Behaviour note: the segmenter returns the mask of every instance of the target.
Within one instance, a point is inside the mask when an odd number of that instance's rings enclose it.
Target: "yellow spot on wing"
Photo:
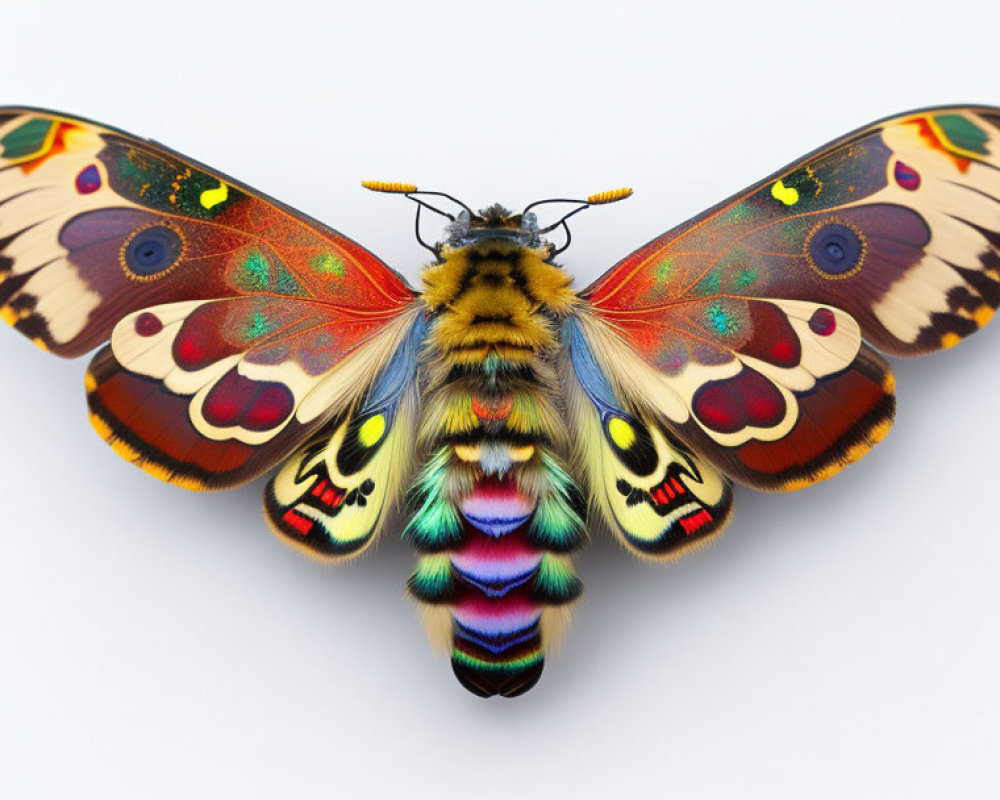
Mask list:
[[[373,447],[382,437],[386,428],[386,420],[383,414],[378,414],[365,421],[361,426],[358,432],[358,438],[361,444],[365,447]]]
[[[202,492],[207,489],[204,483],[194,478],[180,475],[172,475],[168,481],[173,485],[188,490]],[[147,469],[145,464],[142,468]]]
[[[147,460],[135,462],[144,472],[159,480],[181,488],[193,491],[205,491],[205,485],[199,480],[186,476],[178,475],[168,468],[163,465],[153,461]]]
[[[0,307],[0,319],[12,326],[18,321],[19,317],[17,313],[9,306]]]
[[[995,311],[990,306],[983,304],[972,314],[973,318],[979,327],[983,327],[993,318]]]
[[[788,187],[784,186],[783,181],[779,180],[771,187],[771,193],[774,198],[787,206],[795,205],[799,199],[799,191],[793,187]]]
[[[634,442],[636,437],[634,429],[624,420],[619,417],[613,417],[608,424],[608,433],[614,444],[622,450],[627,450]]]
[[[221,181],[219,187],[202,191],[200,198],[200,203],[204,208],[209,209],[225,201],[228,197],[228,186]]]
[[[147,473],[155,478],[164,482],[170,483],[173,475],[172,471],[160,464],[151,461],[147,461],[141,465],[142,469]]]
[[[867,435],[871,442],[876,443],[881,442],[888,434],[892,427],[892,420],[884,420],[872,427],[872,428]]]
[[[114,439],[108,442],[113,450],[122,458],[131,462],[135,461],[140,457],[138,452],[132,446],[120,439]]]
[[[959,343],[962,337],[952,332],[946,332],[941,338],[941,347],[944,349],[950,349]]]

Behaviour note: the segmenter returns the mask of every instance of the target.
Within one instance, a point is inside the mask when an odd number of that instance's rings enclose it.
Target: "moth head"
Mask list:
[[[532,213],[514,213],[499,204],[494,204],[475,214],[464,208],[445,229],[442,243],[457,248],[489,240],[502,240],[511,241],[528,248],[537,249],[547,243],[540,234],[536,215]]]
[[[570,217],[592,206],[611,203],[631,196],[632,188],[623,188],[591,195],[584,200],[558,198],[532,202],[518,214],[497,203],[475,212],[466,204],[446,193],[418,190],[415,185],[377,181],[363,181],[362,186],[373,191],[402,194],[417,203],[416,235],[420,244],[440,258],[443,246],[459,248],[488,241],[507,241],[534,250],[544,247],[550,257],[556,256],[569,246],[571,238],[567,222]],[[431,245],[422,240],[420,232],[420,214],[424,208],[449,219],[441,241]],[[541,228],[536,214],[532,209],[549,204],[571,204],[576,206],[552,223]],[[427,197],[441,197],[462,208],[456,215],[438,208],[428,202]],[[563,228],[565,240],[560,247],[544,237],[559,228]]]

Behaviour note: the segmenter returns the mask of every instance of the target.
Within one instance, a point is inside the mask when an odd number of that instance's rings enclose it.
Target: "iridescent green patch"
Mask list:
[[[758,271],[752,268],[745,268],[738,271],[735,276],[737,285],[744,288],[751,286],[758,280]]]
[[[658,284],[666,284],[671,278],[675,270],[674,260],[670,257],[666,257],[655,267],[655,279]]]
[[[774,231],[780,239],[783,244],[791,251],[796,251],[801,247],[807,236],[813,222],[807,218],[797,218],[786,221],[775,227]]]
[[[740,323],[736,316],[724,308],[721,303],[713,303],[706,309],[705,314],[707,320],[710,326],[720,335],[732,335],[736,333],[740,330]]]
[[[275,274],[274,287],[279,293],[289,295],[300,295],[304,294],[301,285],[283,265],[280,264],[275,267]]]
[[[342,260],[330,253],[323,253],[310,258],[308,262],[314,271],[318,273],[327,275],[331,274],[339,277],[343,277],[345,273],[345,266]]]
[[[259,251],[252,251],[240,266],[241,278],[241,287],[251,291],[263,291],[268,288],[270,267],[268,260]]]
[[[251,318],[246,329],[246,334],[248,341],[253,341],[267,335],[275,330],[276,326],[269,321],[264,313],[257,311]]]
[[[281,263],[258,250],[251,250],[238,267],[235,276],[235,282],[238,289],[248,292],[260,292],[271,291],[290,296],[302,295],[303,291],[299,283]]]
[[[963,116],[955,114],[944,114],[935,116],[934,120],[944,133],[950,143],[957,148],[984,156],[989,155],[989,151],[985,146],[988,141],[988,135],[972,122]]]
[[[28,121],[5,135],[0,141],[3,148],[2,157],[8,159],[18,159],[37,154],[42,149],[55,121],[37,118]]]

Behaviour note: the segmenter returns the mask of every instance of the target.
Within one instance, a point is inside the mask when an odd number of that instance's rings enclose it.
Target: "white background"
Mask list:
[[[895,432],[870,457],[827,483],[786,497],[737,492],[735,521],[716,545],[669,567],[638,563],[600,535],[578,562],[588,592],[570,636],[534,691],[519,700],[484,702],[464,692],[426,642],[402,590],[413,557],[391,530],[376,552],[351,567],[321,568],[271,538],[259,513],[262,482],[225,494],[197,495],[160,484],[116,457],[89,429],[83,395],[84,364],[47,357],[11,331],[0,334],[0,637],[0,798],[569,797],[791,798],[998,797],[1000,545],[996,515],[1000,437],[1000,328],[995,326],[948,353],[897,364],[900,407]],[[631,183],[634,199],[576,217],[574,246],[563,256],[581,286],[636,246],[829,139],[883,115],[940,102],[1000,103],[996,3],[733,3],[526,2],[368,3],[133,2],[4,3],[0,100],[72,111],[162,141],[323,219],[374,250],[415,282],[424,254],[411,237],[412,204],[360,190],[361,177],[402,180],[452,192],[477,205],[589,193]]]

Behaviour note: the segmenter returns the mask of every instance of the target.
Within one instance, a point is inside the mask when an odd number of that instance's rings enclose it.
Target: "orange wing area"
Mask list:
[[[0,109],[0,314],[24,334],[61,356],[79,356],[106,340],[117,320],[134,311],[159,303],[262,294],[308,299],[378,316],[407,307],[416,296],[401,277],[366,249],[326,226],[188,158],[154,143],[80,119],[30,109]]]
[[[607,315],[631,339],[647,343],[646,356],[659,346],[648,331],[640,332],[637,311],[648,321],[650,314],[682,300],[719,296],[784,298],[821,302],[845,310],[858,320],[866,339],[885,353],[915,355],[950,346],[985,325],[1000,302],[1000,109],[981,107],[952,107],[903,114],[872,125],[829,144],[630,254],[581,294],[603,315]]]

